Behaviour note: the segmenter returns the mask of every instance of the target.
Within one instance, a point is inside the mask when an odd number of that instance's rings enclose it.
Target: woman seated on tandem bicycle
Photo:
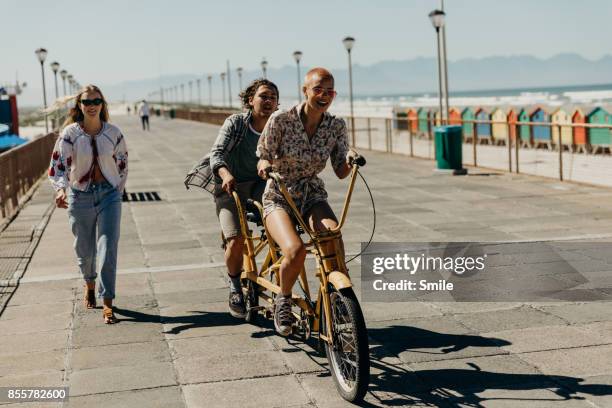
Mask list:
[[[347,130],[344,120],[336,117],[327,112],[336,94],[333,75],[325,68],[314,68],[306,74],[303,89],[306,100],[287,111],[274,113],[267,123],[260,138],[257,150],[260,160],[257,167],[260,177],[267,178],[266,170],[270,167],[281,175],[294,202],[312,230],[321,231],[336,227],[338,222],[329,204],[323,180],[317,176],[325,167],[330,156],[335,174],[342,179],[349,175],[351,170],[350,161],[358,155],[348,147]],[[296,231],[289,206],[278,187],[272,180],[268,180],[263,196],[264,220],[268,231],[274,241],[279,245],[284,256],[279,272],[282,295],[276,298],[274,310],[274,322],[277,333],[286,336],[290,333],[293,320],[291,312],[291,298],[292,288],[305,261],[306,249]]]

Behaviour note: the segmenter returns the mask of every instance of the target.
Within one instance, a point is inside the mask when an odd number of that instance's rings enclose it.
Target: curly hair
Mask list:
[[[259,78],[251,82],[244,91],[239,94],[240,100],[241,98],[243,108],[247,110],[252,110],[252,107],[249,103],[250,98],[254,97],[258,89],[262,86],[266,86],[271,88],[275,91],[278,101],[279,95],[278,87],[272,82],[268,80],[263,78]]]

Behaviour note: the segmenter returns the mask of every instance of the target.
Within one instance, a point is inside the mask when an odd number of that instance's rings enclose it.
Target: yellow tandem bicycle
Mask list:
[[[361,155],[352,161],[352,170],[340,220],[336,228],[323,231],[313,231],[304,220],[287,190],[279,174],[270,171],[268,175],[279,187],[297,221],[298,233],[306,233],[310,238],[305,244],[307,251],[313,254],[316,260],[315,274],[319,281],[319,288],[316,300],[311,297],[305,267],[300,271],[298,282],[301,293],[292,293],[294,322],[292,331],[307,340],[311,337],[311,333],[317,333],[319,342],[324,347],[331,373],[338,391],[345,400],[355,402],[362,400],[368,388],[370,365],[367,329],[359,303],[355,295],[345,262],[345,256],[341,241],[341,229],[345,222],[359,167],[365,165],[365,160]],[[252,323],[259,313],[269,318],[273,315],[274,298],[281,292],[279,270],[283,257],[278,246],[271,238],[262,222],[263,210],[262,204],[250,199],[247,204],[249,211],[245,212],[238,195],[234,190],[233,196],[238,209],[242,234],[245,239],[242,280],[247,313],[246,320]],[[249,228],[249,221],[260,227],[259,235]],[[260,254],[264,258],[259,269],[256,261]]]

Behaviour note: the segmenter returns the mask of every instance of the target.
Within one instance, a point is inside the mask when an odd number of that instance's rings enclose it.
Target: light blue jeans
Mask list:
[[[87,191],[81,191],[70,188],[68,195],[68,213],[70,226],[75,237],[74,246],[80,271],[86,282],[95,282],[99,269],[101,277],[98,289],[98,297],[106,299],[115,299],[115,291],[117,256],[118,244],[120,233],[121,209],[122,194],[114,187],[106,182],[98,184],[91,184]]]

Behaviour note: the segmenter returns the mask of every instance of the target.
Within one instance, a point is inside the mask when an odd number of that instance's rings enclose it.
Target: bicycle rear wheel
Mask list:
[[[345,400],[355,402],[362,400],[368,390],[370,369],[368,336],[362,312],[352,288],[346,288],[339,291],[334,290],[330,291],[331,320],[333,332],[334,343],[333,347],[325,342],[325,349],[331,373],[338,391]],[[322,312],[321,330],[325,333],[327,316]]]

